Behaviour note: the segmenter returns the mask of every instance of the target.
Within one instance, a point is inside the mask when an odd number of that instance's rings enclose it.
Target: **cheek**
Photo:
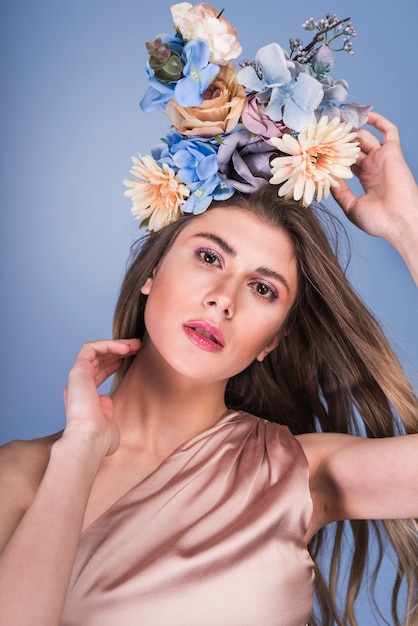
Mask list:
[[[166,301],[166,297],[163,290],[156,287],[155,282],[152,287],[146,295],[147,295],[145,309],[144,313],[145,317],[146,324],[150,321],[152,321],[159,318],[161,313],[163,313],[166,307],[165,303]]]
[[[169,287],[175,284],[172,277],[170,280],[170,276],[166,276],[163,272],[159,272],[154,276],[147,279],[147,280],[141,289],[141,293],[148,296],[151,301],[157,300],[159,301],[167,299],[170,295]]]
[[[282,330],[286,317],[285,313],[279,316],[275,316],[265,324],[264,329],[259,331],[256,335],[254,344],[256,350],[263,350],[267,346],[271,346],[271,350],[272,349],[277,346],[280,340]]]
[[[178,281],[175,281],[172,276],[165,276],[159,273],[149,284],[145,283],[145,294],[147,296],[144,314],[144,319],[147,330],[159,333],[164,332],[164,327],[171,324],[179,316],[175,313],[182,305],[184,297],[179,286]],[[140,292],[144,293],[143,288]]]

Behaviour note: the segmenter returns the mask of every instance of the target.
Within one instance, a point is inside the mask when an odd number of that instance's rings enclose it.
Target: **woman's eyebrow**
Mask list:
[[[279,273],[272,269],[267,267],[261,266],[256,269],[256,272],[268,278],[274,279],[282,284],[286,289],[289,294],[290,290],[289,283],[283,274]]]
[[[235,249],[222,238],[219,236],[209,232],[199,232],[194,235],[194,237],[201,237],[206,238],[212,241],[218,245],[225,253],[232,257],[235,257],[237,253]]]

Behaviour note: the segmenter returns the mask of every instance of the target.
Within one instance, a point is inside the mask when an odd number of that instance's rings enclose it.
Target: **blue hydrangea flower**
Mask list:
[[[218,160],[217,155],[219,144],[215,138],[207,139],[197,137],[189,138],[175,132],[171,132],[164,138],[164,143],[160,144],[152,149],[152,155],[160,164],[167,163],[176,173],[181,180],[190,190],[190,195],[181,208],[183,213],[201,214],[210,206],[212,200],[221,200],[226,199],[233,195],[234,189],[222,182],[218,174]]]
[[[184,77],[176,83],[174,91],[174,97],[180,106],[187,107],[199,106],[203,100],[203,94],[216,77],[220,70],[220,66],[209,63],[210,51],[208,44],[200,40],[193,40],[186,43],[182,54],[182,58],[185,63],[183,70]]]
[[[359,128],[367,122],[367,116],[372,106],[350,103],[345,103],[348,96],[348,83],[343,79],[335,79],[330,72],[336,65],[331,51],[328,46],[324,44],[318,50],[310,65],[310,72],[316,79],[320,81],[323,87],[323,98],[318,107],[317,113],[318,117],[325,116],[330,120],[336,117],[342,122],[350,122],[354,128]]]
[[[348,96],[348,83],[342,79],[335,79],[329,74],[324,82],[324,97],[318,109],[319,115],[326,115],[329,120],[336,117],[342,122],[350,122],[354,128],[359,128],[367,122],[368,113],[372,107],[368,105],[362,105],[355,103],[345,103]]]
[[[315,117],[314,112],[323,98],[323,89],[320,82],[305,72],[303,66],[290,60],[288,55],[276,42],[263,47],[257,52],[255,60],[257,69],[249,65],[241,69],[238,74],[238,81],[251,91],[257,93],[257,100],[261,103],[268,103],[264,113],[274,121],[282,120],[287,127],[299,132],[305,130]]]

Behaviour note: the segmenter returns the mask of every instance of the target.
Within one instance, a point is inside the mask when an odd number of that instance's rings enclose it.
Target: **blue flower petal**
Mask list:
[[[207,210],[207,209],[210,205],[213,199],[212,196],[208,195],[202,195],[202,197],[197,196],[194,207],[193,212],[196,216],[202,213]]]
[[[196,160],[190,152],[183,149],[178,151],[173,155],[173,159],[177,167],[182,168],[190,168],[195,166]]]
[[[185,63],[183,70],[184,77],[178,81],[175,87],[174,96],[179,105],[183,107],[187,107],[200,106],[203,100],[202,95],[206,90],[220,71],[219,66],[209,63],[210,55],[209,46],[204,42],[200,40],[191,40],[185,45],[182,58]]]
[[[204,212],[208,208],[212,201],[212,197],[205,194],[204,191],[199,189],[199,191],[192,194],[181,207],[183,213],[187,213],[200,214]]]
[[[368,116],[368,112],[372,109],[372,105],[359,105],[355,103],[351,103],[342,105],[339,109],[341,116],[342,121],[351,123],[354,128],[359,128],[365,124],[366,124]]]
[[[269,103],[272,93],[273,89],[279,93],[279,89],[280,88],[277,87],[273,88],[266,88],[264,91],[256,93],[257,101],[262,104],[265,103]]]
[[[149,87],[147,91],[144,95],[140,103],[140,106],[143,111],[148,112],[155,110],[165,111],[166,105],[173,97],[174,91],[175,83],[162,83],[155,78],[153,71],[148,66],[147,70],[149,77],[148,81]]]
[[[201,186],[201,180],[198,178],[195,167],[189,167],[187,168],[179,168],[178,174],[183,183],[185,184],[193,191],[196,186]]]
[[[298,132],[301,132],[307,129],[313,119],[314,119],[315,115],[313,111],[305,111],[298,106],[291,98],[286,103],[284,108],[283,121],[286,126]]]
[[[279,44],[275,43],[271,43],[259,49],[256,55],[256,62],[261,67],[263,83],[268,86],[276,86],[285,84],[291,80],[291,74],[288,68],[285,53]]]
[[[167,147],[164,143],[160,142],[152,147],[151,150],[151,155],[154,159],[157,162],[166,151]]]
[[[233,187],[229,186],[222,182],[216,187],[216,188],[213,194],[213,199],[216,200],[225,200],[229,198],[234,194],[235,190]]]
[[[342,80],[334,80],[332,86],[324,86],[324,99],[328,101],[336,101],[337,103],[341,103],[345,101],[348,95],[348,85],[346,81]]]
[[[337,106],[329,102],[322,102],[319,108],[319,111],[321,116],[327,116],[329,121],[333,118],[336,117],[340,118],[340,108]]]
[[[282,90],[276,87],[271,90],[271,95],[269,103],[265,110],[265,114],[273,121],[278,121],[282,119],[282,110],[285,100]]]
[[[183,70],[184,75],[189,75],[191,70],[195,65],[201,68],[206,66],[209,62],[210,56],[210,50],[208,44],[201,40],[192,40],[187,42],[184,48],[182,58],[185,63]]]
[[[201,141],[198,141],[194,142],[196,147],[195,148],[191,147],[190,150],[194,153],[198,153],[207,156],[218,153],[217,152],[217,146],[215,150],[215,148],[212,142],[199,140]]]
[[[298,107],[307,112],[311,112],[318,107],[323,98],[324,92],[321,83],[314,78],[302,72],[299,76],[292,90],[291,97]],[[295,128],[297,130],[295,127],[291,126],[291,128]]]
[[[201,70],[201,83],[204,87],[202,93],[210,86],[220,71],[220,66],[213,64],[209,63],[208,65]]]
[[[174,97],[178,104],[183,107],[193,107],[200,106],[203,101],[200,84],[187,77],[185,77],[177,82],[174,92]]]
[[[237,77],[238,83],[243,85],[249,90],[257,93],[263,91],[264,85],[256,73],[253,67],[247,66],[238,71]]]
[[[217,155],[215,154],[205,158],[198,164],[197,169],[197,174],[201,180],[205,180],[217,174],[218,170],[218,166]]]
[[[145,112],[150,112],[156,110],[164,112],[166,108],[167,103],[171,100],[173,96],[173,91],[165,91],[165,92],[157,90],[153,87],[149,87],[145,94],[140,102],[140,108]]]
[[[186,213],[188,214],[193,213],[193,209],[195,204],[195,198],[191,194],[186,201],[183,204],[181,208],[182,213]]]

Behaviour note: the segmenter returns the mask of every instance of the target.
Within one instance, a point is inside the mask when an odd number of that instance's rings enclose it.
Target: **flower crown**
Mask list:
[[[306,206],[329,196],[330,188],[339,186],[338,179],[352,177],[351,167],[360,151],[355,130],[365,123],[370,106],[347,103],[348,85],[345,80],[335,79],[330,73],[334,66],[332,51],[341,50],[353,54],[351,38],[356,34],[349,17],[341,20],[333,13],[320,20],[309,19],[301,27],[313,33],[313,40],[306,47],[300,39],[289,39],[290,53],[275,42],[259,49],[254,61],[241,61],[239,70],[232,61],[242,53],[235,28],[210,4],[184,2],[170,6],[176,33],[161,35],[146,44],[149,58],[146,64],[149,87],[139,105],[143,111],[161,110],[169,117],[171,128],[160,144],[151,149],[151,155],[132,157],[133,165],[130,172],[134,178],[122,181],[128,188],[124,194],[132,200],[132,215],[151,231],[159,229],[185,213],[202,214],[214,200],[228,199],[237,190],[248,193],[268,182],[278,186],[278,196],[299,200]],[[336,50],[334,41],[342,36],[342,44]]]

